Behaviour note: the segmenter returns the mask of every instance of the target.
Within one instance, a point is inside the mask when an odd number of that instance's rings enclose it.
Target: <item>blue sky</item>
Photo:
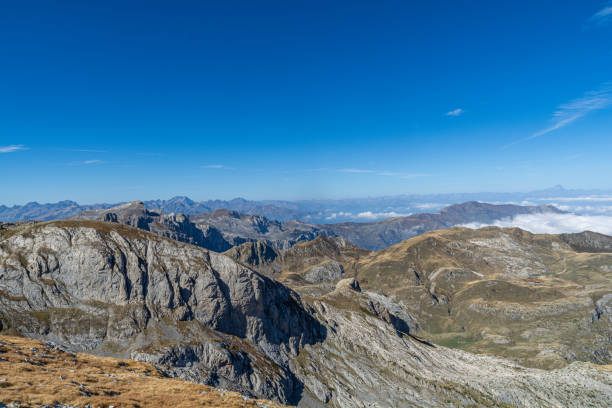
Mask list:
[[[196,199],[245,197],[252,199],[336,198],[416,193],[494,191],[522,191],[560,184],[576,188],[612,188],[612,3],[597,1],[566,2],[550,1],[439,1],[417,2],[395,1],[284,1],[164,2],[146,1],[70,2],[26,1],[3,5],[0,21],[0,204],[14,204],[72,199],[84,203],[163,198],[184,194]]]

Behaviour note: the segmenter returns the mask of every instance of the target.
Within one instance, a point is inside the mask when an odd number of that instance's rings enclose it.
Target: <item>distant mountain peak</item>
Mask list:
[[[195,201],[191,200],[189,197],[185,196],[175,196],[168,200],[166,200],[170,203],[183,203],[188,205],[192,205],[195,204]]]

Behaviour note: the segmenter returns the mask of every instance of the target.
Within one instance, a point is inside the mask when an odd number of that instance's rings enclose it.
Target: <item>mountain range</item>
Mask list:
[[[143,202],[148,209],[161,211],[167,213],[199,214],[220,209],[226,209],[249,215],[260,215],[273,220],[283,221],[298,220],[311,223],[320,224],[350,221],[368,221],[430,211],[437,211],[449,205],[470,201],[476,201],[496,203],[513,203],[529,205],[545,204],[570,205],[578,212],[593,211],[600,213],[609,213],[608,207],[612,201],[612,190],[572,190],[557,186],[552,188],[524,193],[469,193],[414,195],[327,200],[308,200],[294,201],[272,200],[256,201],[243,199],[195,201],[185,196],[179,196],[166,200],[151,200]],[[36,202],[8,207],[0,204],[0,221],[9,222],[29,220],[47,220],[68,218],[88,210],[109,208],[125,203],[116,203],[81,205],[73,201],[63,201],[56,203],[40,204]]]
[[[286,249],[298,242],[307,241],[321,235],[336,237],[342,237],[364,249],[375,250],[381,249],[430,230],[446,228],[456,225],[472,223],[488,223],[522,214],[561,213],[557,208],[550,206],[533,206],[497,205],[475,202],[452,205],[436,213],[430,214],[418,214],[402,217],[395,217],[373,222],[361,223],[313,224],[295,220],[284,222],[272,220],[260,215],[241,214],[235,211],[223,209],[201,214],[186,215],[180,214],[166,214],[159,210],[149,210],[144,202],[137,201],[106,209],[85,211],[71,218],[118,222],[154,232],[167,237],[220,252],[245,242],[261,241],[277,249]]]
[[[609,329],[609,252],[586,252],[607,248],[609,236],[534,236],[523,231],[492,228],[475,231],[462,228],[430,232],[373,254],[343,239],[322,236],[283,250],[276,281],[227,256],[117,222],[82,220],[4,224],[0,230],[0,331],[63,344],[75,351],[147,362],[171,376],[302,407],[433,406],[567,407],[608,406],[612,400],[612,367],[589,363],[589,351],[565,360],[556,333],[571,333],[570,328],[587,335],[575,347],[588,345],[594,353],[602,347],[596,331]],[[484,348],[485,344],[514,345],[516,333],[546,358],[548,350],[560,355],[562,364],[550,370],[525,367]],[[434,322],[471,337],[476,329],[485,343],[475,353],[435,344],[429,336],[436,331]],[[321,253],[343,267],[342,271],[311,269]],[[555,329],[562,316],[573,316],[565,326]],[[421,313],[412,306],[420,303],[424,305]],[[505,332],[496,319],[510,326]],[[520,295],[515,299],[504,297],[506,293]],[[300,290],[301,282],[312,287]]]

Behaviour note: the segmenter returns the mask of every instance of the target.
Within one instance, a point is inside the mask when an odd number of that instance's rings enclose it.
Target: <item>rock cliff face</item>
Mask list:
[[[299,383],[286,367],[289,359],[306,343],[319,341],[325,330],[304,308],[298,296],[284,286],[237,264],[225,256],[112,223],[59,221],[9,230],[4,234],[0,245],[0,320],[4,329],[13,329],[27,336],[56,339],[83,350],[129,356],[169,366],[176,374],[213,384],[223,383],[285,401],[294,401],[300,394]]]
[[[341,280],[332,291],[321,297],[303,299],[284,285],[259,274],[222,255],[116,223],[87,221],[62,221],[25,225],[12,225],[0,230],[0,320],[3,331],[65,343],[79,351],[140,360],[153,363],[169,375],[308,407],[335,406],[339,407],[456,406],[498,406],[551,407],[608,406],[612,400],[612,373],[609,368],[579,363],[552,372],[522,368],[507,361],[439,347],[414,336],[420,323],[389,297],[362,290],[356,280]],[[601,303],[600,314],[608,313],[608,301]]]

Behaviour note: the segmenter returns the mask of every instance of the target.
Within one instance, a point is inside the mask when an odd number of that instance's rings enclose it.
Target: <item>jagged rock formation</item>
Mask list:
[[[276,249],[287,249],[299,242],[311,240],[323,232],[317,226],[299,221],[290,221],[282,223],[278,221],[274,221],[259,215],[248,215],[239,213],[235,211],[221,209],[209,213],[199,214],[191,216],[193,222],[199,225],[205,224],[211,225],[220,230],[226,239],[233,245],[239,245],[245,242],[261,241]]]
[[[165,214],[160,210],[149,210],[142,201],[136,201],[107,209],[86,211],[72,218],[121,223],[132,226],[183,242],[195,245],[218,252],[222,252],[234,246],[259,240],[276,249],[288,248],[298,242],[310,240],[322,233],[314,226],[296,221],[284,223],[273,221],[259,215],[246,215],[226,210],[219,210],[208,213],[188,216],[183,214]]]
[[[225,240],[220,231],[210,225],[204,224],[196,225],[185,214],[165,214],[157,210],[150,210],[140,201],[135,201],[107,209],[86,211],[72,218],[75,219],[95,220],[109,222],[116,222],[131,226],[179,241],[184,242],[218,252],[228,250],[232,245]]]
[[[557,371],[526,369],[506,361],[431,345],[415,336],[420,324],[404,307],[388,297],[370,292],[354,280],[342,280],[324,297],[302,299],[292,290],[243,266],[225,256],[115,223],[84,221],[63,221],[11,227],[0,231],[0,318],[2,330],[65,343],[79,350],[152,362],[170,375],[310,407],[328,406],[365,407],[486,405],[495,406],[607,406],[612,400],[612,371],[579,362]],[[607,303],[601,305],[601,314],[607,313]]]

